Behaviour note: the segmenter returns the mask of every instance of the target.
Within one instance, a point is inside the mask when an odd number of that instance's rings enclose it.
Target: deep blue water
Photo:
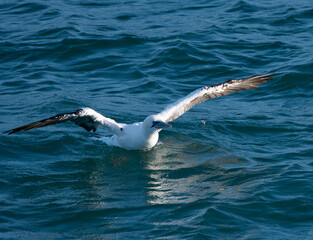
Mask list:
[[[85,105],[119,122],[129,123],[143,120],[148,114],[157,113],[169,104],[199,87],[216,84],[232,79],[277,72],[281,74],[259,88],[208,101],[195,107],[174,122],[172,129],[161,131],[161,143],[149,152],[129,151],[104,145],[91,139],[92,136],[109,136],[105,128],[92,134],[70,123],[63,124],[8,136],[0,134],[0,239],[313,239],[313,103],[313,8],[312,1],[269,0],[157,1],[132,0],[128,1],[75,1],[71,0],[37,1],[17,1],[1,0],[0,8],[0,132]]]

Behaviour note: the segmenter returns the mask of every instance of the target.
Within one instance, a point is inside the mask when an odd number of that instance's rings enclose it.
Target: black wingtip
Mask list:
[[[7,134],[10,135],[17,132],[30,130],[31,129],[39,128],[65,122],[74,119],[82,110],[83,109],[79,109],[74,112],[60,114],[35,122],[29,123],[25,125],[19,127],[3,132],[3,134]]]
[[[265,76],[269,77],[277,75],[280,75],[282,73],[271,73],[273,74],[268,74]]]
[[[14,133],[15,133],[15,129],[12,129],[5,131],[0,134],[4,134],[3,135],[5,134],[10,135]]]
[[[5,134],[10,135],[15,133],[19,131],[20,131],[22,130],[10,129],[12,130],[8,130],[2,133],[3,134]]]
[[[256,75],[255,76],[248,78],[242,79],[242,81],[246,81],[251,83],[251,86],[255,86],[252,88],[254,88],[258,87],[258,85],[262,84],[268,81],[273,79],[272,76],[278,75],[281,73],[270,73],[272,74]],[[236,80],[231,80],[234,81],[238,81]]]
[[[260,75],[258,76],[264,77],[268,78],[266,79],[269,80],[273,79],[272,76],[280,75],[282,73],[270,73],[272,74]]]

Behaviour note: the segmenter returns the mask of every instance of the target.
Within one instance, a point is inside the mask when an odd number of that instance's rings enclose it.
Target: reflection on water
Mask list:
[[[225,157],[221,159],[221,149],[216,148],[203,144],[190,141],[185,141],[178,144],[176,142],[172,144],[162,145],[149,153],[149,161],[146,162],[145,168],[150,179],[147,189],[148,202],[151,204],[185,203],[192,202],[202,199],[206,199],[211,197],[218,198],[238,198],[245,197],[245,192],[256,184],[257,179],[251,178],[241,181],[233,181],[239,183],[235,185],[230,185],[232,180],[248,174],[246,168],[233,168],[234,165],[242,164],[243,160],[234,156],[230,156],[225,153]],[[198,147],[200,151],[191,150],[191,147]]]
[[[113,147],[109,148],[110,152],[106,154],[106,159],[89,160],[91,168],[89,173],[88,182],[90,189],[90,194],[88,203],[89,207],[94,208],[121,207],[121,206],[134,207],[143,206],[147,203],[154,205],[157,204],[172,204],[193,202],[202,199],[215,198],[233,198],[237,199],[246,197],[246,193],[250,191],[254,186],[259,184],[258,175],[249,173],[245,165],[249,163],[247,160],[233,156],[217,145],[199,142],[181,136],[177,137],[166,137],[163,142],[150,151],[146,152],[138,151],[127,151]],[[262,168],[257,171],[264,172]],[[132,188],[132,192],[127,190]]]

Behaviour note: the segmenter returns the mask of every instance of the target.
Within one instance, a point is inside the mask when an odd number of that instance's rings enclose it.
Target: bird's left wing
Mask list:
[[[209,86],[203,87],[191,93],[185,97],[180,99],[167,107],[161,112],[157,115],[165,122],[169,122],[174,120],[183,114],[197,104],[201,103],[209,99],[214,98],[220,97],[226,95],[237,92],[250,89],[257,88],[257,86],[271,79],[270,77],[277,74],[269,74],[265,75],[260,75],[244,79],[236,80],[231,80],[224,83],[213,86]]]
[[[59,114],[52,117],[35,122],[30,123],[17,128],[12,129],[3,133],[12,134],[21,131],[26,131],[31,129],[43,127],[57,124],[65,122],[70,121],[82,127],[88,131],[93,131],[95,132],[98,127],[103,126],[109,129],[113,133],[117,135],[121,133],[121,129],[124,124],[120,124],[114,121],[113,119],[107,118],[93,110],[89,108],[84,108],[76,110],[75,112]]]

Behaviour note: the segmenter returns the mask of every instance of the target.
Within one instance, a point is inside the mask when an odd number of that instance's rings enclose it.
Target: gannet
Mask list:
[[[106,117],[100,114],[94,110],[87,107],[82,108],[72,112],[60,114],[38,121],[27,124],[4,132],[9,135],[21,131],[26,131],[31,129],[38,128],[70,121],[82,127],[88,131],[96,131],[98,127],[105,127],[114,135],[105,143],[129,150],[149,150],[157,144],[159,137],[159,132],[163,129],[173,127],[168,123],[176,119],[197,104],[198,104],[210,99],[219,97],[241,91],[255,88],[271,79],[270,77],[277,74],[267,74],[265,75],[259,75],[248,78],[236,80],[237,79],[232,80],[216,85],[203,87],[196,90],[166,107],[163,111],[155,115],[151,115],[145,118],[143,122],[139,122],[131,124],[118,123],[114,120]]]

